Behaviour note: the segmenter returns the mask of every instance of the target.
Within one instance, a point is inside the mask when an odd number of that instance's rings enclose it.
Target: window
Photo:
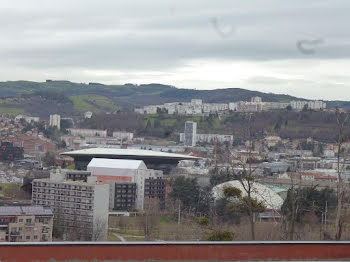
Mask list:
[[[26,240],[30,240],[30,236],[26,236]]]
[[[19,223],[23,223],[23,219],[21,217],[19,220]]]
[[[34,237],[34,240],[37,240],[38,238],[38,236],[36,234]]]

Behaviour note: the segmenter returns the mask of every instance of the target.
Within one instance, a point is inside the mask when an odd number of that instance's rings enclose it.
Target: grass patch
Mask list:
[[[114,104],[111,100],[104,96],[99,95],[95,95],[89,94],[91,95],[84,95],[72,96],[68,98],[73,102],[74,108],[76,111],[83,112],[89,111],[94,112],[112,111],[116,111],[120,109],[120,107]]]
[[[109,231],[111,231],[111,232],[120,234],[124,235],[125,233],[125,235],[138,236],[144,236],[144,234],[142,232],[129,230],[121,230],[113,229]]]
[[[118,237],[113,234],[108,234],[107,239],[108,241],[119,242],[120,242],[120,239]]]
[[[145,241],[145,237],[138,237],[124,236],[124,238],[128,241]]]
[[[10,187],[12,185],[16,185],[19,189],[22,185],[23,184],[18,184],[8,183],[0,183],[0,187],[3,189]]]
[[[168,126],[170,127],[174,126],[175,122],[176,124],[176,119],[163,119],[165,120],[161,120],[160,122],[162,126]]]
[[[19,114],[23,114],[25,113],[24,109],[20,108],[16,108],[10,107],[0,106],[0,114],[6,114],[15,116]]]

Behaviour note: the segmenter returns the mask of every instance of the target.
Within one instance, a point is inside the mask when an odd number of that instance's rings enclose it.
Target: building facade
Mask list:
[[[61,118],[60,115],[56,114],[52,114],[54,115],[50,115],[50,121],[49,125],[52,127],[56,127],[59,131],[60,129],[60,122]]]
[[[0,242],[41,242],[52,241],[53,219],[53,214],[51,208],[46,206],[0,206]]]
[[[135,111],[136,113],[145,114],[156,114],[159,110],[165,112],[169,114],[188,115],[199,115],[203,116],[213,114],[224,114],[230,111],[243,112],[251,112],[270,111],[281,110],[286,109],[289,105],[294,110],[299,111],[303,109],[306,104],[308,109],[317,110],[321,110],[326,108],[326,104],[322,101],[292,101],[287,103],[275,102],[263,102],[261,97],[252,97],[250,101],[239,101],[227,103],[204,103],[199,99],[192,99],[191,102],[178,102],[166,103],[162,105],[149,105],[142,108],[136,108]]]
[[[107,130],[93,129],[75,128],[69,128],[67,129],[70,134],[74,136],[89,137],[96,137],[94,136],[103,137],[107,137]]]
[[[194,122],[189,121],[185,122],[185,128],[184,132],[185,136],[184,145],[187,146],[192,147],[196,145],[196,137],[197,123],[195,122]]]
[[[229,142],[227,143],[232,143],[234,139],[233,135],[212,134],[196,134],[196,143],[206,143],[213,144],[216,142],[222,143]],[[185,140],[185,135],[184,133],[180,133],[179,136],[179,140],[180,142],[184,142]]]
[[[63,239],[68,239],[70,233],[75,232],[77,240],[105,240],[107,236],[108,224],[108,214],[109,184],[98,184],[95,178],[90,176],[86,178],[87,182],[77,179],[73,179],[66,175],[67,171],[57,169],[51,172],[49,179],[35,179],[32,183],[32,200],[34,204],[41,205],[46,205],[51,207],[55,216],[55,223],[62,231],[62,235]],[[82,177],[85,177],[83,173]]]
[[[165,199],[165,186],[156,191],[157,184],[153,184],[153,181],[166,184],[163,178],[163,172],[158,170],[148,169],[142,160],[107,159],[99,158],[93,158],[86,169],[91,173],[92,176],[96,177],[99,183],[108,183],[110,186],[109,205],[109,209],[119,211],[143,210],[144,206],[144,197],[158,197],[160,200]],[[148,186],[146,190],[146,182]],[[121,210],[125,208],[128,210]]]
[[[134,136],[135,135],[131,132],[124,132],[120,131],[116,131],[114,132],[113,133],[113,137],[119,140],[120,141],[132,141]]]

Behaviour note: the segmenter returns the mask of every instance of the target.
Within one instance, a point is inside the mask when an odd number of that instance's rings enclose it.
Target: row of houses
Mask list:
[[[135,111],[136,113],[145,114],[155,114],[159,112],[164,111],[169,114],[188,115],[204,115],[225,113],[230,111],[241,112],[254,112],[269,111],[280,110],[285,109],[289,107],[293,110],[299,111],[305,108],[313,110],[322,110],[326,108],[326,103],[322,101],[292,101],[287,103],[275,102],[263,102],[261,97],[252,97],[250,102],[248,101],[242,101],[227,103],[203,103],[201,99],[192,99],[191,102],[180,102],[166,103],[162,105],[153,105],[145,106],[142,108],[136,108]]]
[[[20,134],[22,135],[18,135],[7,137],[3,141],[11,142],[15,147],[19,147],[23,148],[25,154],[26,153],[39,153],[50,152],[55,151],[56,148],[54,144],[50,142],[39,137],[35,137],[25,134]]]
[[[129,142],[134,139],[134,135],[132,132],[116,131],[112,132],[112,137],[107,136],[107,130],[90,129],[76,128],[70,128],[66,130],[68,130],[69,134],[62,136],[61,139],[65,142],[68,147],[72,147],[76,144],[83,144],[106,145],[116,145],[125,142]]]

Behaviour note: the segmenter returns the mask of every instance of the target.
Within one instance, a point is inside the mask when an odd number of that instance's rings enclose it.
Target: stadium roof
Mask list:
[[[187,155],[178,154],[163,152],[149,150],[131,149],[126,149],[104,148],[88,148],[90,149],[85,149],[67,152],[61,153],[61,155],[72,156],[70,157],[81,156],[102,156],[106,157],[109,156],[115,158],[119,156],[130,156],[131,160],[134,157],[143,157],[172,159],[185,160],[195,160],[200,158],[196,157]]]
[[[93,158],[88,165],[88,168],[91,167],[109,168],[120,169],[148,169],[142,160],[137,160],[117,159],[116,159],[96,158]]]
[[[267,209],[279,210],[281,207],[283,203],[283,199],[275,192],[271,189],[259,183],[254,182],[252,188],[252,192],[251,196],[258,199],[259,201],[263,202]],[[224,197],[223,190],[226,187],[234,187],[240,189],[242,193],[242,196],[246,196],[247,194],[243,186],[240,181],[236,180],[231,180],[233,181],[226,182],[218,185],[213,188],[213,195],[216,200],[220,199]],[[243,182],[246,183],[248,182]]]

